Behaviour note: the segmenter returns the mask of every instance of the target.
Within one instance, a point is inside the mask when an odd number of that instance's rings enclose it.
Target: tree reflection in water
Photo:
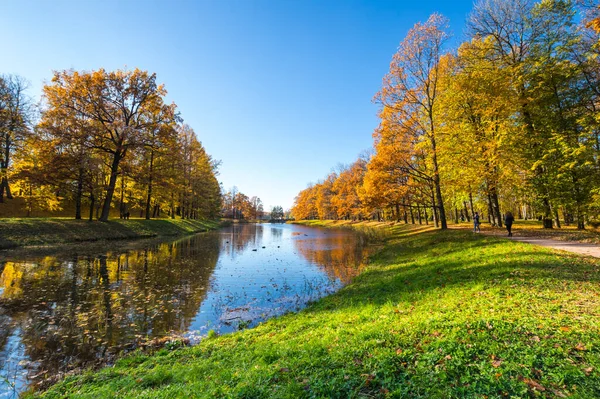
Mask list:
[[[298,236],[294,242],[297,250],[305,259],[311,263],[316,265],[324,271],[332,278],[338,279],[344,284],[348,284],[363,268],[363,264],[369,253],[369,248],[365,243],[363,237],[357,234],[351,234],[346,231],[342,231],[315,229],[315,236]]]
[[[132,348],[143,339],[165,336],[175,331],[184,331],[200,305],[209,287],[209,279],[217,263],[219,254],[219,235],[206,234],[179,241],[125,252],[111,252],[98,256],[72,256],[70,260],[53,257],[15,261],[5,260],[0,269],[0,333],[0,375],[20,391],[25,373],[34,385],[52,379],[69,370],[105,363],[117,354]],[[15,340],[23,350],[23,356],[15,356]]]

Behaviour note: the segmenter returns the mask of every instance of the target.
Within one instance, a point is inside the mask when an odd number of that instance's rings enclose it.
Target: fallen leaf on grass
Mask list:
[[[570,331],[570,327],[565,326],[561,326],[560,329],[561,331],[566,332]]]
[[[370,385],[371,381],[373,381],[375,377],[375,375],[373,374],[361,374],[361,376],[365,378],[365,385]]]
[[[502,363],[502,361],[498,359],[499,360],[496,360],[492,361],[492,366],[495,368],[499,368]]]
[[[575,347],[576,350],[581,351],[585,351],[586,349],[585,345],[583,343],[579,342]]]
[[[521,380],[531,388],[540,391],[545,391],[546,389],[541,384],[534,380],[529,378],[521,378]]]

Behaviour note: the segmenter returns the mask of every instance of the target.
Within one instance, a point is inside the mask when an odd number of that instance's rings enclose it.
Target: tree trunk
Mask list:
[[[492,201],[490,193],[488,191],[488,204],[487,202],[488,208],[488,222],[489,222],[491,226],[495,226],[495,223],[494,214],[492,206]]]
[[[76,220],[80,220],[82,218],[81,215],[82,196],[83,194],[83,175],[84,171],[83,167],[80,166],[78,175],[77,188],[75,202],[76,207],[75,218]]]
[[[429,120],[431,128],[430,136],[430,140],[432,152],[433,176],[433,180],[435,191],[435,196],[437,199],[437,205],[439,213],[439,219],[441,223],[441,229],[447,229],[447,224],[445,211],[441,189],[441,187],[437,157],[437,147],[436,145],[434,125],[432,110],[430,108],[429,113]],[[435,216],[436,212],[434,207],[434,212],[435,226],[438,227],[437,219]]]
[[[95,197],[92,191],[90,194],[90,201],[89,216],[89,220],[90,222],[93,221],[94,209],[95,201]]]
[[[7,136],[5,145],[4,149],[4,153],[3,162],[0,163],[0,174],[1,178],[0,183],[0,203],[4,202],[4,195],[6,192],[6,199],[13,199],[9,184],[8,177],[8,169],[10,161],[10,151],[11,143],[10,136]]]
[[[496,222],[498,227],[502,227],[502,220],[499,203],[498,194],[495,186],[492,186],[490,190],[491,191],[490,195],[492,203],[492,210],[494,211],[495,215]]]
[[[439,226],[436,209],[435,200],[435,194],[432,188],[431,201],[432,214],[434,225],[437,229]]]
[[[175,219],[175,215],[174,198],[173,193],[171,193],[170,210],[170,215],[171,219]]]
[[[585,227],[583,216],[583,215],[578,205],[576,209],[577,223],[577,228],[578,230],[582,230],[586,228]]]
[[[471,218],[475,217],[474,216],[474,209],[472,193],[473,192],[469,191],[469,200],[471,211]]]
[[[122,176],[121,181],[120,199],[119,208],[120,218],[122,219],[126,219],[125,214],[124,197],[125,183],[124,176]]]
[[[427,211],[427,207],[425,206],[423,207],[424,213],[424,214],[426,225],[429,225],[429,221]]]
[[[463,205],[465,214],[465,219],[466,217],[467,222],[470,222],[470,217],[467,206],[467,202],[465,201],[463,201]]]
[[[32,212],[32,184],[29,184],[29,189],[28,193],[29,199],[27,206],[27,217],[30,217]]]
[[[548,197],[544,197],[542,203],[543,201],[544,212],[543,223],[543,227],[545,228],[552,229],[553,227],[553,223],[551,217],[550,219],[551,212],[551,208],[550,203],[548,199]]]
[[[154,152],[155,151],[151,150],[150,158],[149,171],[149,175],[147,191],[146,210],[146,214],[145,216],[146,220],[150,220],[150,215],[151,199],[152,193],[153,171],[153,166]]]
[[[559,213],[557,207],[553,207],[554,214],[555,218],[556,227],[560,229],[561,227],[561,225],[559,217]]]
[[[106,196],[102,209],[102,213],[100,217],[100,221],[107,222],[109,217],[110,209],[113,196],[118,175],[118,169],[120,161],[122,158],[122,154],[118,149],[113,156],[113,161],[111,167],[111,173],[107,189]]]

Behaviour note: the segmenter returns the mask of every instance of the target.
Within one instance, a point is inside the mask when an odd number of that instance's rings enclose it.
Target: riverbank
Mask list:
[[[92,242],[106,240],[125,240],[156,237],[161,236],[181,236],[216,229],[220,225],[219,221],[168,219],[156,219],[152,220],[138,219],[123,220],[117,219],[106,222],[78,220],[62,218],[1,218],[0,223],[0,250],[20,247],[49,246],[83,242]]]
[[[253,329],[219,337],[211,335],[197,346],[189,348],[164,348],[152,355],[139,353],[118,361],[115,366],[67,379],[39,396],[47,398],[77,397],[81,398],[118,397],[130,398],[203,397],[295,398],[302,397],[409,397],[420,398],[477,397],[568,397],[587,398],[600,396],[600,335],[598,317],[600,306],[600,262],[596,259],[560,254],[544,248],[463,231],[442,231],[396,224],[388,226],[384,246],[371,260],[367,270],[342,290],[317,302],[300,312],[273,319]]]

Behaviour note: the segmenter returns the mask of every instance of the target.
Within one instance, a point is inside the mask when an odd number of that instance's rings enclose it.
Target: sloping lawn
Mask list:
[[[117,219],[106,222],[78,220],[63,218],[2,218],[0,222],[0,249],[24,246],[37,246],[89,241],[146,238],[160,236],[172,236],[181,235],[204,231],[218,227],[218,221],[167,219],[146,220],[142,219],[121,220]]]

